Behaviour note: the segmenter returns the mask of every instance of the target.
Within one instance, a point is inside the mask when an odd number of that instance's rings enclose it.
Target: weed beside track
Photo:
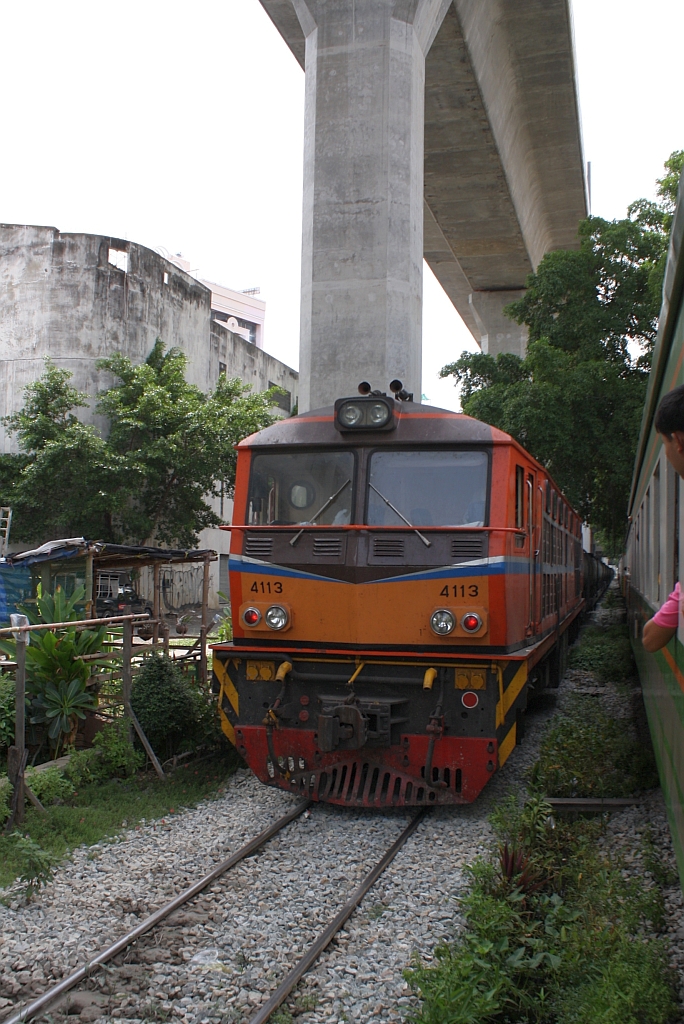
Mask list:
[[[55,795],[46,801],[46,814],[28,806],[21,833],[54,859],[61,858],[80,845],[92,846],[146,820],[165,819],[219,792],[240,762],[235,755],[229,753],[179,767],[162,782],[155,775],[148,773],[125,779],[114,778],[103,782],[90,782],[75,786],[66,779],[59,785],[55,784]],[[0,834],[0,887],[6,887],[29,870],[25,848],[13,835]]]
[[[469,865],[470,887],[459,903],[466,927],[455,943],[436,947],[433,961],[416,958],[404,975],[423,1003],[411,1020],[419,1024],[666,1024],[682,1018],[665,930],[667,915],[662,891],[677,882],[671,868],[658,859],[648,827],[636,838],[640,870],[635,872],[611,843],[604,818],[557,819],[544,796],[623,796],[639,794],[658,785],[653,756],[641,719],[642,708],[626,631],[620,623],[597,624],[585,630],[571,657],[571,680],[542,740],[539,758],[529,774],[530,791],[523,805],[515,795],[500,804],[491,817],[496,839],[488,854]],[[619,599],[610,593],[606,618],[619,617]]]

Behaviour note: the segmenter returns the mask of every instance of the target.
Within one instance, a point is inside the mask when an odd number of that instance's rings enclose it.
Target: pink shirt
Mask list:
[[[653,617],[653,622],[660,627],[676,629],[679,623],[680,603],[682,597],[679,582],[677,582],[675,589],[669,596],[667,600]]]

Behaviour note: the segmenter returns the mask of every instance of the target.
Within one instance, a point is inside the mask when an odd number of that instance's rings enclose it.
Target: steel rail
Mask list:
[[[177,909],[198,894],[221,875],[258,849],[288,824],[301,815],[311,804],[311,800],[302,801],[292,810],[269,826],[236,852],[191,886],[100,953],[86,964],[9,1018],[3,1019],[2,1024],[19,1024],[32,1018],[39,1012],[44,1010],[60,997],[89,976],[133,942],[153,928]]]
[[[319,936],[270,998],[250,1020],[247,1024],[265,1024],[301,979],[308,971],[351,915],[366,894],[416,829],[429,808],[422,808],[413,818],[397,839],[362,882],[329,925]]]
[[[566,798],[544,797],[544,801],[550,805],[554,810],[601,811],[614,811],[641,803],[641,798],[637,797],[627,798],[605,798],[598,796],[586,798]]]

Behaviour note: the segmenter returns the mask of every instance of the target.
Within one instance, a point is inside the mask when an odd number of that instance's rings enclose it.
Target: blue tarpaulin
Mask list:
[[[17,605],[23,604],[26,600],[32,596],[33,588],[31,573],[28,567],[20,566],[14,567],[5,562],[0,562],[0,624],[7,625],[10,621],[10,615],[17,611]]]

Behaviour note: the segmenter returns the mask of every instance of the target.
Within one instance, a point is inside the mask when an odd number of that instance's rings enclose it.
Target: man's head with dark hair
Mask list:
[[[666,394],[661,401],[657,410],[654,422],[655,429],[662,439],[663,447],[668,460],[678,474],[684,479],[684,384]]]
[[[684,432],[684,385],[680,385],[665,395],[662,399],[657,410],[654,423],[655,428],[658,433],[669,438],[676,432]]]

